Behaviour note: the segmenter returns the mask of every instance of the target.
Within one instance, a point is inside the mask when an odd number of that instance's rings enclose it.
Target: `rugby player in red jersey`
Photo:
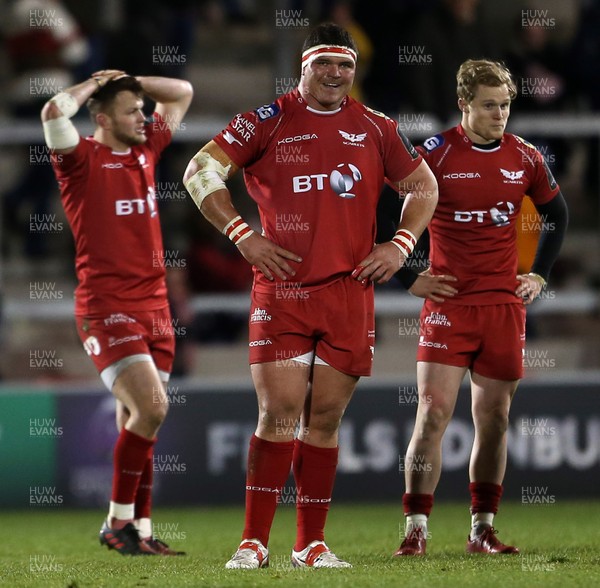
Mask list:
[[[108,516],[100,533],[100,542],[124,554],[173,555],[178,554],[153,536],[151,518],[153,451],[157,432],[167,413],[168,403],[165,391],[173,359],[174,341],[167,299],[162,238],[155,195],[154,168],[192,101],[192,87],[187,81],[157,77],[132,77],[117,69],[96,72],[91,78],[56,95],[45,104],[41,115],[47,144],[52,151],[52,164],[60,187],[62,203],[75,240],[77,285],[75,293],[75,313],[78,332],[104,383],[117,399],[117,423],[120,433],[115,446],[113,484]],[[95,127],[93,137],[81,138],[70,119],[86,101]],[[153,120],[147,121],[142,111],[144,95],[157,102]]]
[[[467,60],[457,72],[458,104],[463,116],[460,125],[427,139],[420,150],[439,183],[439,202],[428,229],[430,240],[430,268],[419,276],[402,268],[400,278],[412,294],[426,298],[421,314],[417,359],[418,407],[414,431],[405,456],[406,491],[403,501],[406,524],[405,538],[395,555],[424,555],[426,550],[427,522],[433,503],[433,495],[440,477],[442,437],[452,416],[462,378],[470,371],[473,418],[475,433],[469,468],[472,523],[466,547],[468,553],[518,553],[518,549],[499,542],[493,522],[502,493],[507,456],[507,430],[510,405],[523,371],[526,307],[542,292],[559,252],[568,221],[567,206],[559,188],[539,151],[520,137],[504,132],[516,88],[509,71],[500,63],[484,60]],[[532,198],[545,226],[530,273],[517,276],[516,224],[525,194]]]
[[[191,160],[183,180],[203,215],[236,244],[241,254],[255,267],[249,327],[251,372],[258,399],[259,423],[250,442],[246,483],[246,516],[241,545],[225,566],[230,569],[253,569],[268,565],[268,539],[279,496],[292,468],[296,485],[297,535],[291,562],[298,567],[350,567],[325,544],[324,528],[333,488],[338,456],[338,432],[340,421],[360,376],[370,374],[374,344],[373,282],[387,282],[400,267],[430,219],[437,200],[437,187],[433,175],[394,121],[348,97],[354,78],[357,56],[355,43],[345,30],[332,23],[316,26],[303,45],[300,86],[271,104],[237,116]],[[374,246],[377,203],[385,178],[410,192],[394,241]],[[242,167],[248,192],[258,206],[263,233],[255,232],[240,218],[224,182]]]

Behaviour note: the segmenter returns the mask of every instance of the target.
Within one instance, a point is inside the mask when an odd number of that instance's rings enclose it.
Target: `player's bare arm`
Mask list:
[[[43,106],[41,113],[41,117],[44,128],[44,132],[47,144],[56,154],[67,154],[73,152],[79,141],[79,136],[74,126],[69,120],[89,98],[109,81],[125,75],[122,70],[105,70],[97,73],[83,82],[68,88],[54,96]]]
[[[375,246],[372,252],[363,260],[359,264],[353,273],[353,277],[360,281],[367,279],[379,283],[386,283],[401,268],[415,246],[416,242],[427,226],[437,205],[438,195],[438,188],[436,179],[426,163],[422,161],[418,167],[408,176],[401,181],[399,187],[401,192],[407,194],[396,236],[391,241]]]
[[[214,141],[210,141],[190,161],[184,175],[184,183],[203,216],[217,229],[228,236],[236,245],[246,260],[260,269],[267,279],[274,280],[274,275],[284,280],[296,274],[288,260],[300,263],[302,259],[297,255],[284,249],[250,229],[232,203],[231,195],[225,184],[226,180],[233,176],[239,169],[229,157]]]
[[[177,131],[181,122],[191,103],[193,96],[193,87],[188,81],[172,78],[148,76],[135,76],[142,86],[144,94],[156,102],[156,111],[165,121],[172,133]]]

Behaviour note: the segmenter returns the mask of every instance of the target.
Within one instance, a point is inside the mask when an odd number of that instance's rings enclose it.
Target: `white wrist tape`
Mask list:
[[[50,99],[50,102],[54,103],[61,111],[65,117],[70,118],[76,114],[79,109],[79,106],[76,99],[70,94],[66,92],[60,92]]]
[[[67,149],[78,145],[80,137],[74,125],[67,117],[63,115],[55,119],[48,120],[43,122],[44,135],[47,146],[51,149]]]
[[[226,189],[225,180],[227,179],[231,164],[225,167],[217,160],[211,156],[208,152],[200,151],[195,155],[193,159],[198,165],[200,169],[184,183],[186,188],[199,209],[200,209],[203,201],[206,197],[214,192],[222,189]]]
[[[222,231],[232,242],[236,245],[251,236],[254,232],[244,220],[238,215],[231,220],[230,222],[226,224]]]
[[[406,229],[398,229],[395,234],[391,241],[402,253],[407,258],[412,252],[417,242],[415,235],[410,231]]]

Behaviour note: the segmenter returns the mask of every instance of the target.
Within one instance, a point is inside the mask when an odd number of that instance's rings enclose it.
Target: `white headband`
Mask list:
[[[351,60],[356,65],[357,53],[352,49],[348,47],[336,45],[329,45],[324,44],[311,47],[302,53],[302,66],[312,63],[312,61],[318,57],[345,57]]]

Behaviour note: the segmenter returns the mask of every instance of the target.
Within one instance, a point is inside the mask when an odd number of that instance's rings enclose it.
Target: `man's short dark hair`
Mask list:
[[[140,97],[144,95],[141,83],[134,76],[126,76],[115,80],[111,80],[88,99],[86,105],[89,110],[93,122],[95,123],[95,117],[99,112],[109,112],[116,97],[120,92],[129,91]]]
[[[319,45],[335,45],[347,47],[358,53],[357,47],[355,42],[351,35],[345,29],[338,25],[333,23],[324,23],[315,27],[306,38],[302,47],[302,52],[312,47]]]

